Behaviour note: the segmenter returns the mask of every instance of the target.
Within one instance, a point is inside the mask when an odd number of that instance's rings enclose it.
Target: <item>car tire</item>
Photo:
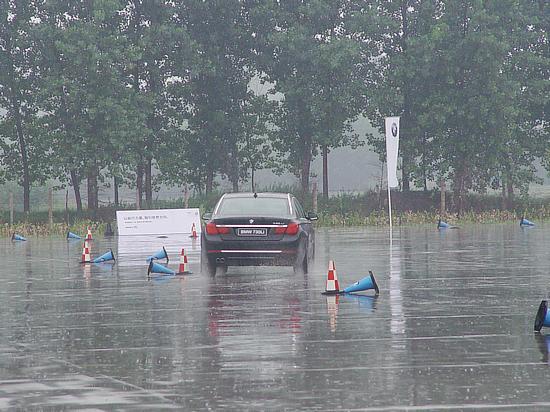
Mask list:
[[[201,239],[201,272],[206,274],[210,276],[215,276],[216,272],[216,267],[214,263],[208,257],[205,246],[204,245],[204,241],[205,240]]]
[[[308,251],[304,241],[302,241],[298,249],[297,254],[297,259],[293,266],[294,272],[298,274],[308,274]]]

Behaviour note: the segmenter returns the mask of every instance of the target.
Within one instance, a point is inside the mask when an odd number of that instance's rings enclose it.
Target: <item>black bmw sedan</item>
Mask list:
[[[230,266],[251,266],[262,265],[293,266],[295,271],[307,273],[309,261],[313,258],[315,236],[312,221],[317,220],[317,215],[310,212],[306,214],[298,201],[292,194],[276,193],[229,193],[222,196],[217,203],[213,212],[204,214],[205,225],[201,234],[201,260],[202,270],[215,275],[217,267],[224,272]]]

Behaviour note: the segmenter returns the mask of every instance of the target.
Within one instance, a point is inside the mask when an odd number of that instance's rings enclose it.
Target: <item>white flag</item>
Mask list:
[[[397,172],[397,163],[399,140],[399,117],[387,117],[385,120],[386,144],[387,161],[387,171],[388,187],[398,187]]]

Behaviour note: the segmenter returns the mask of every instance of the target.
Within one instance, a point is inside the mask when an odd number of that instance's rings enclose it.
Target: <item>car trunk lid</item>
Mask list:
[[[280,218],[258,217],[230,217],[226,218],[219,218],[213,220],[217,227],[224,228],[228,228],[227,233],[220,233],[222,240],[240,240],[244,241],[248,240],[259,241],[276,241],[282,239],[284,232],[290,221],[289,219]]]

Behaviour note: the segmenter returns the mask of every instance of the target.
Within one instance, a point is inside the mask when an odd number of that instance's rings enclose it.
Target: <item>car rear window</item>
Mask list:
[[[257,197],[259,198],[224,198],[215,214],[221,217],[240,216],[258,216],[281,217],[288,217],[290,213],[287,199],[278,198]]]

